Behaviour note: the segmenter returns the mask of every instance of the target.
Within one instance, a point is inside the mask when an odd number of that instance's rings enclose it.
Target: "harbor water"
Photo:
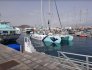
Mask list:
[[[92,38],[82,37],[84,38],[80,37],[74,37],[74,40],[73,41],[60,44],[59,44],[56,46],[51,46],[45,47],[47,46],[41,47],[42,46],[35,44],[37,43],[33,43],[33,44],[38,51],[47,53],[48,54],[55,55],[55,52],[60,51],[74,53],[88,55],[92,55],[92,51],[91,53],[92,49]],[[43,50],[42,51],[42,49],[43,49]]]
[[[91,55],[92,57],[92,38],[82,37],[74,37],[74,40],[70,42],[63,42],[65,43],[55,45],[49,46],[44,45],[44,46],[39,45],[35,42],[32,40],[32,43],[35,48],[38,52],[43,52],[49,55],[55,56],[59,56],[58,55],[57,51],[61,51],[65,52],[74,53],[87,55]],[[7,46],[19,51],[20,51],[20,46],[22,46],[23,48],[24,44],[23,41],[24,43],[24,36],[27,36],[25,34],[21,34],[21,35],[17,41],[12,42],[12,41],[5,43],[4,44],[4,45],[8,45]]]
[[[37,51],[46,53],[46,54],[54,56],[58,56],[58,52],[57,51],[67,52],[72,53],[86,55],[91,55],[92,57],[92,38],[84,37],[74,37],[74,40],[69,42],[64,42],[61,44],[54,45],[50,46],[47,46],[43,45],[45,46],[40,46],[34,42],[33,43],[33,44]],[[83,57],[70,55],[67,55],[68,57],[76,59],[85,60],[87,60]],[[92,59],[88,59],[91,61],[92,61]]]

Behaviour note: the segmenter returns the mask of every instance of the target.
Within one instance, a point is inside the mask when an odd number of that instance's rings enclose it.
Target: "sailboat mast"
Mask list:
[[[50,7],[51,1],[49,0],[49,14],[51,14],[51,5]]]
[[[50,4],[51,4],[50,0],[49,1],[49,14],[48,12],[49,16],[48,23],[49,31],[51,32],[50,24],[51,16],[51,8]]]
[[[41,0],[41,19],[42,29],[43,27],[43,0]]]
[[[57,13],[59,20],[61,28],[62,30],[62,26],[59,14],[57,6],[56,1],[54,0]]]
[[[0,14],[0,22],[1,20],[1,12]]]
[[[80,26],[82,22],[82,10],[80,10]]]
[[[86,12],[85,23],[89,23],[86,21],[88,21],[87,16],[88,18],[88,9],[86,9]]]

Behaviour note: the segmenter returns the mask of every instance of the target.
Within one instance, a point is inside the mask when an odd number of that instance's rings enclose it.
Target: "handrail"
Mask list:
[[[78,65],[68,60],[67,61],[69,62],[74,66],[70,68],[75,68],[77,70],[82,70]],[[48,56],[57,60],[60,62],[62,61],[60,61],[62,58],[54,56],[48,55]],[[71,67],[69,66],[65,65],[69,68]],[[43,54],[45,54],[44,52]],[[64,60],[66,60],[65,58]]]
[[[65,54],[75,55],[80,56],[85,56],[83,57],[89,56],[87,57],[92,57],[92,56],[88,55],[78,54],[66,52],[61,52]],[[62,51],[57,51],[58,53],[62,53],[60,52]]]
[[[89,61],[89,58],[92,58],[92,56],[88,55],[77,54],[73,53],[65,52],[57,51],[58,53],[59,58],[60,56],[60,54],[65,58],[69,60],[78,64],[81,64],[81,68],[84,69],[84,67],[86,67],[87,70],[88,70],[92,69],[92,62]],[[76,56],[78,56],[86,58],[86,60],[84,61],[77,59],[76,61],[73,57],[73,59],[66,56],[65,54]],[[85,66],[83,65],[87,65]]]

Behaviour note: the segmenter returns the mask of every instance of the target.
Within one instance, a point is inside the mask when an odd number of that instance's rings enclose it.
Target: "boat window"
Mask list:
[[[3,34],[8,34],[8,31],[3,31]]]
[[[10,22],[0,22],[0,24],[4,25],[5,23],[5,25],[9,23]]]
[[[15,34],[15,31],[10,31],[10,34]]]
[[[8,31],[3,31],[3,33],[8,33]]]
[[[3,23],[1,22],[1,24],[5,24]]]

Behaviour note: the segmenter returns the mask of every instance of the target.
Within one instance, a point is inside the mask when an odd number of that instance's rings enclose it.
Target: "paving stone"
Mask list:
[[[26,58],[22,58],[23,59],[19,60],[23,62],[27,60]]]
[[[38,67],[34,67],[33,69],[38,70],[48,70],[48,68],[40,66],[36,66]]]
[[[70,70],[66,67],[65,66],[69,65],[72,65],[68,63],[66,63],[65,59],[64,61],[62,60],[62,66],[60,63],[58,60],[54,59],[51,57],[45,54],[37,52],[31,53],[25,53],[27,52],[22,53],[10,48],[0,44],[0,64],[10,60],[15,60],[20,63],[20,64],[9,69],[7,70]],[[73,67],[70,66],[72,70]],[[63,65],[65,65],[64,67]]]
[[[32,61],[30,60],[25,60],[24,62],[25,64],[29,64],[30,62],[30,65]]]
[[[28,66],[32,68],[36,66],[37,65],[39,65],[37,63],[33,62],[29,63]]]

